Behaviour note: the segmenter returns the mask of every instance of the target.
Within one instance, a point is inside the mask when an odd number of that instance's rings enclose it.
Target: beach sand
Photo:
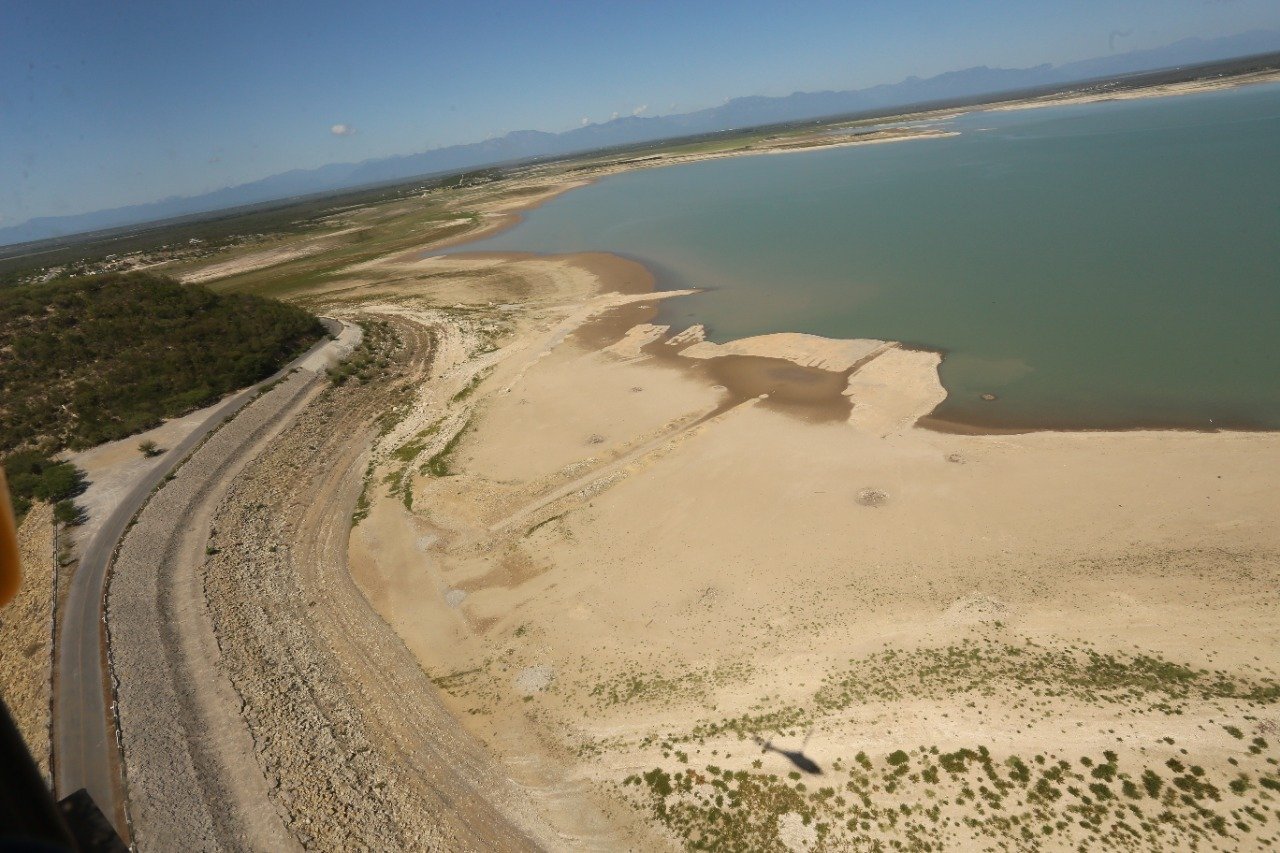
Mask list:
[[[432,276],[381,307],[457,334],[409,417],[381,444],[372,484],[401,469],[412,498],[372,486],[372,513],[352,531],[351,565],[362,589],[435,679],[459,720],[491,748],[572,847],[679,845],[720,831],[754,845],[806,848],[928,836],[965,849],[1019,838],[1018,830],[988,820],[997,810],[1052,827],[1048,846],[1069,847],[1109,831],[1114,814],[1083,828],[1069,801],[1041,803],[1013,782],[998,807],[974,808],[962,791],[978,782],[948,775],[934,788],[916,773],[897,782],[890,755],[901,749],[916,770],[930,766],[931,751],[986,750],[998,763],[1068,760],[1084,788],[1096,783],[1078,758],[1117,765],[1115,787],[1149,769],[1171,778],[1168,759],[1197,765],[1223,800],[1153,801],[1172,815],[1163,824],[1131,817],[1141,838],[1165,844],[1214,832],[1208,815],[1272,806],[1252,782],[1237,795],[1227,784],[1248,763],[1250,779],[1271,771],[1249,743],[1274,728],[1280,531],[1271,523],[1280,468],[1280,436],[1270,433],[1113,432],[950,435],[916,426],[946,395],[936,376],[940,355],[881,342],[775,335],[717,345],[693,331],[651,326],[657,295],[635,292],[644,275],[621,258],[418,258],[407,264]],[[721,824],[710,770],[735,772],[737,797],[761,797],[755,819]],[[871,785],[859,817],[812,792],[858,775]],[[1244,700],[1197,686],[1201,668],[1257,696]],[[452,320],[463,288],[484,295],[485,321],[470,307],[463,327]],[[704,780],[667,794],[661,773]],[[408,465],[392,451],[426,434]],[[1088,663],[1098,655],[1118,663],[1106,679]],[[1230,824],[1221,841],[1258,838]]]
[[[360,589],[431,677],[453,717],[487,747],[564,849],[661,849],[713,844],[747,850],[906,849],[1252,849],[1279,842],[1280,641],[1279,433],[1166,431],[1003,433],[936,423],[929,415],[946,396],[937,374],[942,355],[888,341],[841,341],[791,334],[709,343],[702,329],[654,325],[661,294],[644,266],[611,255],[436,254],[519,222],[520,212],[606,174],[713,157],[782,152],[767,140],[755,148],[535,167],[497,185],[451,189],[447,205],[476,224],[465,235],[332,270],[300,296],[315,311],[355,320],[390,317],[432,344],[427,378],[407,397],[389,397],[363,480],[367,513],[352,526],[348,566]],[[1212,89],[1212,81],[1165,92]]]

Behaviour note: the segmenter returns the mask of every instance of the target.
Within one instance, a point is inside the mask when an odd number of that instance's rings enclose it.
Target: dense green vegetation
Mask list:
[[[73,524],[80,520],[81,512],[71,500],[85,490],[86,484],[83,473],[69,462],[58,462],[37,451],[23,451],[4,458],[3,466],[9,486],[14,511],[19,519],[25,515],[34,501],[47,501],[55,504],[55,516],[60,523]]]
[[[0,290],[0,455],[28,449],[49,454],[65,448],[80,449],[132,434],[213,401],[231,391],[264,378],[326,333],[317,319],[297,307],[249,295],[217,294],[201,286],[182,285],[171,279],[141,272],[51,281]]]

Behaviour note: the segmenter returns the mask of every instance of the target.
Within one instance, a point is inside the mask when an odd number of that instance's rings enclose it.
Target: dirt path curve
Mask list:
[[[405,645],[365,599],[348,572],[347,554],[352,512],[362,488],[376,417],[385,410],[391,390],[385,382],[337,387],[315,402],[236,482],[216,514],[214,543],[220,550],[207,563],[206,593],[226,667],[236,688],[273,798],[280,802],[293,835],[308,849],[357,849],[525,850],[556,842],[522,807],[522,796],[444,708],[434,687]],[[391,318],[405,345],[396,367],[411,384],[423,381],[430,371],[431,332],[417,323]]]
[[[135,841],[143,850],[297,849],[271,803],[264,778],[254,759],[252,743],[240,717],[238,699],[217,665],[218,649],[204,604],[199,566],[205,561],[213,510],[226,489],[251,458],[262,451],[317,390],[316,374],[300,370],[255,402],[193,454],[176,477],[152,498],[122,542],[109,588],[107,612],[130,811]]]
[[[278,379],[297,366],[313,368],[331,354],[351,345],[351,340],[334,341],[324,340],[264,383],[229,397],[195,430],[167,453],[165,461],[129,490],[86,546],[82,559],[71,581],[59,631],[54,698],[54,732],[55,788],[61,797],[85,787],[118,830],[125,831],[114,722],[107,710],[108,702],[104,669],[103,612],[107,568],[126,527],[163,479],[181,463],[191,450],[252,400],[257,388]],[[335,332],[338,324],[328,321]]]

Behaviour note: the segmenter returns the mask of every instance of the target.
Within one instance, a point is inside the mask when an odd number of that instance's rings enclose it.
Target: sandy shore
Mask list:
[[[1113,100],[1130,100],[1157,97],[1169,97],[1235,88],[1243,86],[1280,82],[1280,71],[1272,70],[1223,78],[1186,81],[1132,89],[1076,92],[1067,92],[977,108],[971,111],[991,110],[1004,111],[1027,109],[1073,103],[1089,103]]]
[[[371,482],[372,510],[352,533],[351,566],[357,582],[440,687],[457,718],[496,754],[571,848],[684,843],[722,831],[711,772],[732,771],[734,797],[763,797],[759,819],[732,824],[732,837],[791,850],[925,836],[965,848],[1019,837],[966,799],[961,775],[921,782],[935,755],[982,748],[1000,766],[1002,809],[1057,833],[1046,846],[1068,848],[1107,831],[1114,816],[1080,827],[1077,800],[1042,802],[1004,775],[1013,761],[1071,762],[1048,785],[1097,785],[1079,759],[1118,766],[1108,784],[1170,772],[1166,761],[1195,763],[1221,797],[1190,800],[1214,815],[1272,806],[1252,782],[1238,794],[1227,784],[1241,771],[1253,779],[1272,771],[1249,745],[1274,727],[1279,535],[1266,520],[1276,507],[1268,489],[1280,471],[1280,435],[1153,432],[955,436],[915,426],[942,398],[937,355],[882,342],[776,335],[719,345],[650,323],[656,298],[612,284],[607,260],[588,268],[568,258],[461,257],[397,260],[395,300],[380,307],[455,336],[435,379],[377,449]],[[1155,799],[1172,817],[1131,819],[1141,838],[1164,845],[1217,833],[1190,803]],[[862,823],[815,793],[833,782],[867,784]],[[1252,698],[1236,698],[1194,681],[1203,668]],[[900,748],[915,771],[889,789]],[[1091,655],[1116,662],[1114,679],[1090,670]],[[1261,837],[1229,824],[1223,842]],[[424,279],[404,282],[408,262]]]
[[[1280,531],[1275,524],[1280,433],[1154,431],[961,435],[920,426],[945,395],[938,377],[939,354],[880,340],[839,341],[789,333],[714,344],[701,331],[655,325],[660,294],[644,267],[616,256],[434,255],[443,242],[334,269],[302,298],[331,316],[392,322],[417,361],[410,382],[361,385],[358,408],[335,405],[240,482],[218,525],[222,643],[244,672],[234,678],[269,772],[288,755],[289,784],[304,791],[310,746],[264,688],[294,671],[285,653],[253,651],[298,643],[333,707],[362,719],[352,749],[387,777],[417,780],[395,804],[386,837],[428,820],[455,791],[496,790],[502,819],[551,849],[663,849],[715,844],[751,850],[916,849],[1251,849],[1279,842]],[[529,172],[495,187],[461,189],[450,202],[477,222],[468,239],[512,225],[521,211],[607,173],[683,161],[648,156],[569,173]],[[472,775],[436,781],[407,742],[452,743],[454,720]],[[361,826],[294,795],[274,802],[288,826]],[[404,699],[402,653],[431,679]],[[278,597],[280,618],[265,619],[249,587]],[[380,819],[355,797],[342,800],[371,827]],[[507,779],[496,783],[475,742]],[[334,595],[336,620],[317,605]]]

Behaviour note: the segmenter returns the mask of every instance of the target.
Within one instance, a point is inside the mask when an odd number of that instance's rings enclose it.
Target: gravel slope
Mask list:
[[[208,561],[206,595],[222,649],[222,661],[244,703],[244,711],[271,789],[298,840],[309,849],[395,849],[504,850],[533,848],[536,842],[508,819],[505,807],[518,799],[505,779],[442,706],[434,688],[407,649],[354,585],[346,566],[351,514],[361,487],[374,419],[385,407],[389,384],[376,382],[326,391],[233,485],[218,510],[213,544],[219,552]],[[403,347],[401,369],[412,378],[426,371],[430,339],[422,328],[398,322]]]
[[[148,503],[124,539],[114,565],[108,593],[108,618],[113,682],[116,689],[133,834],[138,845],[145,850],[289,849],[293,843],[267,796],[266,785],[252,757],[252,745],[240,721],[235,694],[216,668],[216,647],[201,600],[198,570],[209,534],[209,518],[215,502],[250,457],[261,451],[317,386],[316,373],[299,370],[254,402],[201,446]]]
[[[309,370],[298,370],[213,435],[152,498],[120,545],[108,596],[113,678],[117,691],[133,835],[141,850],[376,849],[520,850],[549,840],[533,820],[514,822],[522,798],[444,708],[415,659],[357,589],[347,570],[347,539],[377,419],[400,384],[422,381],[429,370],[432,336],[421,326],[395,320],[400,346],[389,377],[332,389]]]

